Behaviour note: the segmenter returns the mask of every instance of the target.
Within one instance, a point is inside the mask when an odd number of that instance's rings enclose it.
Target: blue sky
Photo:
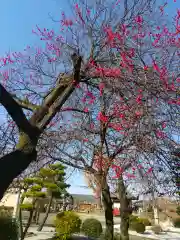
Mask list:
[[[1,4],[0,25],[1,34],[0,55],[4,54],[7,50],[22,50],[25,46],[29,45],[38,44],[38,38],[32,34],[32,30],[37,24],[41,27],[52,28],[53,23],[48,14],[50,14],[60,20],[61,9],[67,9],[67,4],[63,3],[62,5],[63,0],[16,0],[18,1],[12,0],[1,0]],[[53,27],[59,28],[57,23]],[[60,6],[63,5],[63,8]]]
[[[13,51],[20,51],[24,49],[28,45],[39,45],[39,41],[37,37],[32,34],[32,30],[37,24],[41,27],[52,28],[58,29],[59,26],[58,23],[53,23],[48,14],[50,14],[58,20],[60,17],[62,10],[68,12],[68,0],[30,0],[1,0],[1,4],[0,25],[1,36],[0,45],[0,56],[4,55],[6,52]],[[83,177],[79,172],[70,178],[70,182],[72,186],[70,190],[74,193],[87,193],[91,190],[84,189],[77,186],[84,185]],[[173,3],[173,0],[169,0],[170,6],[168,10],[170,14],[175,13],[176,8],[180,7],[180,0],[176,0],[178,1],[174,4],[170,4]],[[2,111],[0,111],[0,117],[2,120]]]
[[[1,0],[0,3],[1,3],[0,26],[1,35],[0,48],[0,55],[1,55],[10,50],[21,50],[27,45],[37,44],[38,40],[36,36],[31,33],[32,29],[36,26],[36,24],[42,27],[50,28],[54,27],[58,29],[58,23],[53,24],[52,21],[48,15],[49,13],[57,19],[59,19],[61,14],[61,10],[69,11],[68,0],[15,0]],[[168,0],[169,5],[168,7],[168,11],[170,14],[175,13],[176,8],[180,7],[180,0],[175,0],[178,2],[174,3],[174,0]],[[161,0],[158,1],[161,2]]]

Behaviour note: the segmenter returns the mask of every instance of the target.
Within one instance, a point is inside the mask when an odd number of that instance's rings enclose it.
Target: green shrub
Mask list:
[[[145,218],[139,218],[138,221],[141,222],[146,226],[151,226],[151,221],[150,223],[149,219]]]
[[[133,230],[134,230],[138,233],[144,233],[145,231],[145,225],[141,222],[134,222],[131,226]]]
[[[160,226],[158,225],[154,225],[156,226],[152,226],[151,229],[155,234],[160,234],[158,233],[162,232],[162,230]]]
[[[178,206],[176,210],[176,212],[179,216],[180,214],[180,206]]]
[[[29,211],[33,209],[33,204],[29,203],[25,203],[20,205],[21,210]]]
[[[68,239],[73,233],[79,233],[80,231],[81,224],[81,220],[79,216],[75,213],[70,211],[64,211],[66,212],[58,213],[56,216],[55,222],[56,234],[59,239],[64,240]]]
[[[129,220],[130,225],[132,222],[137,222],[139,218],[138,217],[134,215],[130,215]]]
[[[129,228],[132,230],[136,230],[134,228],[134,224],[138,222],[139,222],[139,218],[137,216],[131,215],[130,214],[129,221]]]
[[[96,219],[90,218],[88,219],[87,219],[83,222],[81,230],[86,236],[91,237],[97,238],[101,235],[102,231],[102,227],[101,222]]]
[[[17,221],[13,219],[11,219],[13,218],[7,215],[2,216],[1,214],[0,219],[0,239],[5,240],[18,240],[19,238],[19,234]]]
[[[180,228],[180,218],[175,218],[177,219],[173,219],[173,223],[174,227],[179,228]]]

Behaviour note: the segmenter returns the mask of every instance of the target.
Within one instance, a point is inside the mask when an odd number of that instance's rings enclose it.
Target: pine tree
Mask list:
[[[43,186],[43,182],[41,179],[34,177],[30,177],[32,178],[25,178],[21,184],[24,191],[21,197],[20,204],[19,218],[20,222],[20,232],[21,240],[23,240],[25,237],[32,221],[34,211],[36,207],[36,205],[39,199],[43,198],[46,196],[46,192],[43,192],[42,190]],[[24,230],[23,232],[22,223],[22,214],[21,209],[29,211],[29,217],[26,225]],[[25,198],[29,198],[32,200],[31,203],[23,203],[25,199]]]
[[[38,222],[37,218],[39,217],[39,204],[42,198],[46,197],[48,200],[48,204],[47,206],[45,215],[41,223],[38,228],[38,231],[41,231],[48,217],[52,203],[54,198],[62,198],[63,195],[67,195],[67,191],[66,189],[71,185],[66,184],[65,181],[65,168],[62,164],[56,163],[57,164],[53,164],[46,166],[48,167],[43,168],[37,173],[35,177],[31,177],[23,179],[23,186],[24,192],[21,197],[20,203],[20,207],[19,218],[22,226],[22,215],[21,210],[23,209],[29,211],[29,217],[24,231],[21,230],[21,240],[23,240],[26,235],[27,232],[29,227],[32,222],[34,213],[35,213],[35,218],[37,223]],[[23,203],[25,199],[26,198],[30,198],[32,200],[31,203]]]
[[[67,188],[71,185],[66,184],[65,181],[65,168],[62,164],[56,163],[58,164],[52,164],[45,168],[42,168],[39,173],[39,177],[43,182],[43,188],[46,189],[46,193],[48,198],[48,204],[44,218],[41,224],[39,225],[38,230],[39,231],[41,231],[48,217],[49,211],[50,213],[50,208],[54,197],[55,198],[60,198],[67,193],[66,188]]]

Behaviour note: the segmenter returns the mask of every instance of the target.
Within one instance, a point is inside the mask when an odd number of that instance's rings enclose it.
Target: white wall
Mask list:
[[[18,194],[14,193],[6,193],[0,202],[0,206],[13,207],[15,207],[18,199]]]
[[[120,206],[120,203],[113,203],[113,208],[118,208],[119,210]]]

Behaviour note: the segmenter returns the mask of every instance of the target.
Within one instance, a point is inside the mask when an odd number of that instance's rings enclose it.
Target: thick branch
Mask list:
[[[0,84],[0,102],[4,107],[7,111],[20,130],[27,134],[29,136],[31,136],[34,128],[32,126],[27,119],[21,108],[18,103],[14,100],[10,93]]]
[[[46,127],[50,122],[66,101],[74,90],[75,88],[75,83],[78,83],[80,80],[80,70],[81,66],[82,58],[79,56],[74,66],[74,74],[70,76],[63,76],[63,78],[57,80],[58,84],[56,88],[49,94],[45,100],[45,101],[41,108],[36,111],[32,117],[30,121],[34,124],[35,123],[42,130],[46,128]]]
[[[22,171],[24,171],[35,158],[36,160],[37,153],[35,149],[33,149],[30,153],[26,153],[20,150],[17,150],[10,153],[4,156],[0,159],[0,170],[1,168],[0,175],[0,184],[1,182],[0,189],[0,198],[1,200],[5,192],[9,186],[14,178],[18,176]]]
[[[34,113],[29,122],[24,114],[22,109],[18,103],[4,87],[0,83],[0,102],[5,108],[16,124],[18,126],[20,133],[19,141],[17,146],[17,150],[8,154],[1,158],[0,163],[1,163],[0,168],[0,180],[1,184],[0,193],[0,198],[1,198],[14,178],[18,176],[21,172],[25,170],[32,161],[36,159],[36,149],[37,142],[41,132],[39,129],[44,130],[48,124],[59,110],[71,94],[75,88],[74,81],[79,82],[80,80],[80,71],[82,58],[77,56],[76,61],[74,61],[74,74],[67,79],[63,78],[60,82],[57,78],[58,86],[47,96],[42,106],[37,109]],[[6,175],[5,177],[4,172]],[[61,81],[64,80],[64,82]]]
[[[39,106],[28,101],[29,100],[24,100],[20,99],[15,96],[15,98],[14,96],[15,100],[21,108],[32,111],[35,111],[38,107],[39,109]]]

